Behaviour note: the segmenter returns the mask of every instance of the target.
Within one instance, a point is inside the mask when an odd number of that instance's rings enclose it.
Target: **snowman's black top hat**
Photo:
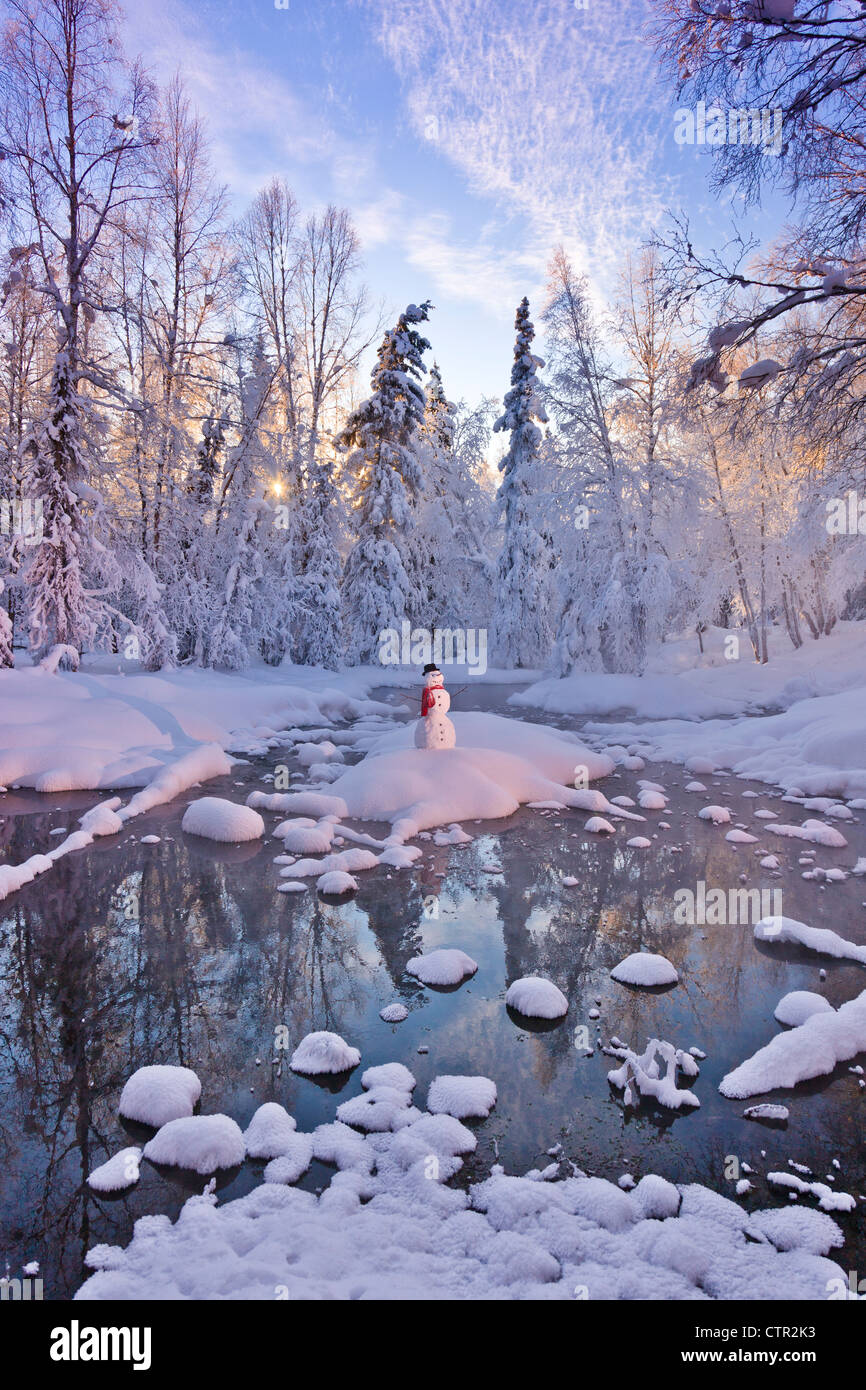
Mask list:
[[[429,663],[424,666],[422,674],[426,675],[430,673],[435,671],[439,671],[439,668],[433,663]]]

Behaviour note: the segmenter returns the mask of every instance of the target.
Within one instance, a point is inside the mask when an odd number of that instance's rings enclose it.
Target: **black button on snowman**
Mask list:
[[[421,749],[452,749],[456,743],[456,733],[453,723],[448,717],[450,706],[450,696],[444,687],[443,673],[432,662],[424,667],[423,673],[425,680],[422,702],[422,716],[416,723],[414,740],[415,746]]]

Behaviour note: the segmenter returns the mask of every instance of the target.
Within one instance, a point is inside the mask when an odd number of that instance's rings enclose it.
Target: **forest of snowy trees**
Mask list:
[[[212,168],[207,135],[178,77],[162,90],[121,50],[110,0],[8,0],[0,98],[0,339],[0,666],[12,664],[14,650],[113,653],[151,669],[182,663],[233,669],[284,661],[336,667],[375,659],[383,628],[489,627],[494,665],[640,673],[659,641],[714,624],[740,629],[756,660],[766,661],[773,626],[796,647],[826,635],[840,618],[862,615],[866,517],[863,439],[866,299],[863,74],[866,38],[860,5],[654,0],[654,36],[678,100],[782,110],[785,142],[777,159],[748,143],[719,146],[716,185],[754,200],[772,183],[796,198],[796,218],[766,252],[721,232],[717,248],[702,254],[678,218],[631,254],[609,305],[601,304],[563,247],[552,249],[544,299],[517,306],[514,337],[502,341],[502,399],[466,403],[435,366],[435,307],[426,300],[389,313],[371,305],[350,210],[302,207],[279,176],[236,218]],[[370,385],[361,370],[376,349]]]

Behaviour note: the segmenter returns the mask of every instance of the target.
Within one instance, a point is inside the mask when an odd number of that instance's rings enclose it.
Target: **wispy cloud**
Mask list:
[[[523,0],[446,0],[390,0],[386,6],[366,0],[368,12],[376,16],[380,41],[401,78],[412,125],[419,136],[431,141],[464,173],[473,192],[492,198],[502,207],[526,215],[538,243],[566,240],[578,251],[578,261],[597,278],[609,276],[662,213],[671,193],[659,159],[670,130],[670,95],[657,84],[655,55],[639,34],[646,10],[642,0],[589,0],[586,10],[564,0],[528,4]]]

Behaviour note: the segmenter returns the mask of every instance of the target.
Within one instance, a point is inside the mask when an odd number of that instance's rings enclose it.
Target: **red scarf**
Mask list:
[[[422,717],[426,715],[430,709],[434,707],[434,688],[425,687],[422,696],[422,704],[421,709]]]

